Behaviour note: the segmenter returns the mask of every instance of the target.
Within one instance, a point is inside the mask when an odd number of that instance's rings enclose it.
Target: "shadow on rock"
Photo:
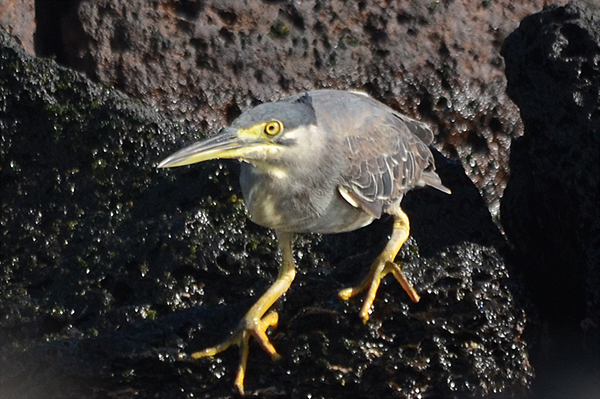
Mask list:
[[[600,393],[599,333],[600,285],[600,72],[600,11],[592,2],[576,1],[564,7],[550,7],[523,20],[519,28],[505,40],[503,55],[506,61],[507,92],[520,109],[526,133],[512,144],[510,162],[511,174],[501,206],[502,222],[527,282],[527,288],[540,316],[533,335],[532,359],[538,375],[533,390],[540,397],[597,397]]]

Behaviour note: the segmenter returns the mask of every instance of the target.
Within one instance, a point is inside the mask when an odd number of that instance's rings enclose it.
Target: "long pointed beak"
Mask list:
[[[158,164],[158,168],[166,168],[182,166],[219,158],[235,158],[240,159],[251,150],[262,143],[256,140],[242,139],[239,138],[235,129],[229,128],[225,128],[214,137],[195,143],[169,156]]]

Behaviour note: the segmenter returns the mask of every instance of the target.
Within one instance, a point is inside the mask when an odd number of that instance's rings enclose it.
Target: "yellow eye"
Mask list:
[[[276,135],[282,131],[283,127],[282,123],[278,121],[272,121],[265,125],[264,132],[268,135],[272,136]]]

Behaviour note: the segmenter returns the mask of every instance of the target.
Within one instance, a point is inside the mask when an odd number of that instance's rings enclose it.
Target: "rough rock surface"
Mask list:
[[[506,97],[503,61],[498,52],[503,40],[527,14],[541,10],[546,1],[434,1],[386,2],[333,0],[300,2],[215,0],[197,2],[166,0],[95,0],[79,2],[62,22],[65,57],[64,64],[100,81],[114,86],[160,110],[173,119],[185,120],[201,130],[215,131],[250,106],[305,90],[325,87],[361,89],[399,110],[427,121],[438,130],[436,138],[444,154],[461,161],[468,175],[482,192],[493,214],[497,213],[508,174],[508,157],[511,138],[521,135],[522,129],[515,105]]]
[[[34,34],[36,30],[35,12],[34,11],[35,7],[34,0],[12,0],[10,1],[4,1],[0,2],[0,28],[5,29],[29,54],[34,55]]]
[[[2,206],[0,213],[2,266],[0,272],[0,390],[4,398],[135,398],[235,397],[232,385],[238,355],[234,349],[212,359],[191,362],[185,354],[220,341],[236,324],[239,318],[275,276],[278,259],[273,233],[247,221],[239,195],[235,162],[215,162],[169,171],[155,169],[156,161],[179,146],[181,135],[194,136],[190,131],[104,85],[91,84],[85,77],[47,60],[29,58],[4,32],[0,32],[0,114],[1,134],[0,169]],[[383,220],[357,232],[333,236],[304,236],[295,243],[299,274],[291,290],[278,305],[282,321],[271,337],[284,359],[274,362],[257,347],[252,348],[246,389],[249,395],[265,398],[346,397],[523,397],[533,376],[523,335],[526,316],[518,299],[519,285],[510,275],[504,257],[506,246],[478,191],[458,163],[435,154],[442,181],[454,191],[451,197],[428,188],[408,194],[403,204],[413,224],[412,237],[401,253],[406,273],[424,298],[414,305],[391,278],[382,285],[371,321],[364,327],[357,316],[361,301],[339,302],[336,292],[358,281],[385,242],[391,220]]]
[[[358,280],[383,243],[390,225],[385,220],[355,234],[299,238],[296,254],[300,272],[291,290],[278,305],[282,321],[272,338],[285,359],[275,364],[256,347],[251,351],[248,391],[263,397],[365,397],[416,396],[585,397],[600,392],[598,357],[598,169],[598,111],[598,26],[594,0],[546,10],[527,19],[507,43],[505,52],[510,96],[519,105],[527,134],[511,148],[513,175],[503,205],[503,222],[515,251],[507,252],[482,200],[464,173],[475,183],[495,218],[508,173],[509,144],[523,130],[517,109],[507,97],[500,45],[524,16],[542,9],[546,1],[414,1],[408,2],[280,1],[74,0],[37,2],[21,0],[0,3],[0,24],[30,52],[33,36],[36,52],[140,99],[136,101],[47,62],[28,58],[3,36],[0,57],[0,191],[0,392],[6,397],[230,397],[237,356],[234,349],[213,360],[188,361],[185,354],[221,340],[276,274],[277,255],[273,234],[246,221],[238,190],[236,164],[217,162],[182,170],[157,172],[152,166],[166,154],[201,135],[197,130],[213,131],[254,104],[304,89],[327,87],[363,89],[397,109],[437,126],[436,147],[464,167],[437,155],[441,175],[455,191],[450,198],[423,191],[411,193],[403,203],[412,220],[412,238],[402,255],[409,275],[425,301],[412,305],[393,281],[385,282],[369,326],[362,327],[356,315],[360,300],[341,305],[334,293]],[[530,360],[536,371],[532,393],[523,391],[532,380]],[[515,280],[523,269],[528,286]],[[531,296],[537,307],[518,301]],[[507,255],[518,268],[506,269]]]
[[[507,92],[520,108],[526,134],[513,144],[511,158],[511,176],[502,201],[502,224],[522,263],[531,296],[540,312],[543,344],[535,347],[538,381],[541,397],[548,395],[560,397],[598,397],[600,393],[600,347],[599,343],[600,313],[600,9],[596,2],[574,2],[565,7],[552,7],[524,19],[519,28],[505,41],[504,53],[508,83]]]

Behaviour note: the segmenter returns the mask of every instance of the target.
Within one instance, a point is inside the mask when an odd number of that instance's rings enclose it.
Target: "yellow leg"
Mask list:
[[[417,302],[421,299],[402,271],[400,266],[394,262],[395,257],[409,236],[410,228],[408,216],[402,210],[398,208],[398,212],[394,215],[394,224],[391,238],[381,254],[374,261],[367,276],[358,286],[341,290],[338,295],[342,300],[347,300],[368,289],[362,308],[358,316],[363,320],[363,324],[367,322],[369,318],[369,313],[374,301],[382,278],[391,272],[413,302]]]
[[[233,345],[239,346],[240,354],[240,361],[235,381],[235,385],[243,397],[244,393],[244,381],[249,350],[249,338],[253,336],[274,361],[280,357],[266,335],[266,331],[269,327],[277,328],[279,315],[275,311],[265,315],[268,310],[289,288],[295,276],[295,266],[292,251],[292,245],[293,233],[278,233],[279,244],[282,250],[282,262],[277,279],[244,316],[232,337],[220,344],[192,354],[192,358],[196,359],[213,356],[227,349]]]

